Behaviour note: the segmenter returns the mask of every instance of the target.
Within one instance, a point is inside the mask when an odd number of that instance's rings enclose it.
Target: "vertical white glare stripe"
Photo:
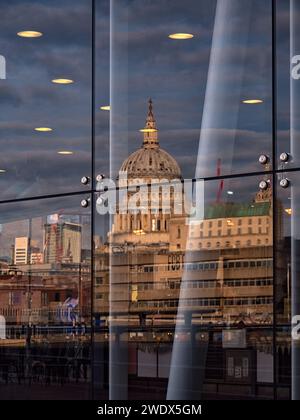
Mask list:
[[[250,14],[252,6],[251,1],[231,0],[218,0],[216,10],[210,59],[203,114],[197,160],[196,178],[208,176],[207,168],[215,168],[219,152],[226,156],[227,163],[233,158],[235,138],[235,132],[237,124],[240,104],[240,93],[242,86],[245,63],[244,62],[251,18]],[[187,353],[192,350],[193,343],[185,346],[176,339],[184,329],[182,318],[184,314],[184,299],[188,298],[187,293],[183,286],[190,274],[184,269],[182,278],[176,325],[167,395],[167,400],[191,399],[200,392],[202,377],[197,378],[197,390],[193,389],[193,373],[197,364],[192,362]],[[228,98],[231,92],[227,89],[226,78],[227,65],[230,65],[232,58],[228,52],[228,46],[232,46],[238,35],[241,46],[239,49],[241,62],[236,71],[235,80],[236,95],[232,101],[236,101],[230,104],[232,111],[230,115],[226,120],[226,126],[233,131],[231,138],[225,145],[222,136],[216,139],[216,129],[224,126],[223,117],[228,105]],[[202,353],[199,369],[203,373],[205,369],[205,351]],[[187,263],[190,259],[188,251],[185,258]],[[227,166],[226,170],[231,171]],[[205,198],[203,193],[203,203]]]
[[[4,80],[5,78],[6,80],[6,60],[4,56],[0,55],[0,79]]]

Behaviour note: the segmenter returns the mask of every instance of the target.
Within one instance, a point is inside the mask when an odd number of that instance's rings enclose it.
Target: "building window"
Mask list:
[[[210,248],[211,246],[211,242],[207,242],[207,248]]]
[[[212,236],[212,232],[211,229],[208,233],[208,237],[211,237]]]
[[[261,225],[262,223],[262,219],[260,217],[258,220],[258,225]]]
[[[209,224],[209,228],[212,228],[212,221],[210,221]]]
[[[203,243],[199,242],[198,246],[201,250],[202,246],[202,244]]]
[[[154,219],[152,219],[152,223],[151,230],[154,231],[156,230],[156,220]]]
[[[242,219],[238,219],[238,226],[241,226],[242,224]]]
[[[247,240],[247,246],[251,246],[251,240]]]
[[[219,220],[218,223],[218,227],[222,227],[222,220]]]
[[[248,234],[252,234],[252,228],[250,226],[248,229]]]
[[[103,283],[103,277],[96,277],[96,285],[102,285]]]
[[[13,292],[9,292],[8,295],[8,302],[9,306],[13,305]]]
[[[147,224],[148,226],[148,220],[147,215],[144,215],[143,220],[143,224],[145,229],[149,228],[148,227]]]
[[[225,245],[226,247],[230,247],[230,241],[226,241]]]
[[[242,243],[238,240],[237,242],[236,240],[236,246],[240,246],[241,244]]]
[[[218,242],[220,241],[216,242],[216,247],[219,248],[220,246],[220,242]]]
[[[42,305],[44,306],[48,305],[48,297],[47,293],[44,293],[43,291],[42,296]]]
[[[252,219],[250,219],[252,218],[248,219],[248,225],[252,225]]]
[[[181,237],[181,230],[178,226],[177,231],[177,239],[180,239]]]
[[[228,229],[227,231],[227,235],[230,236],[231,236],[231,229]]]

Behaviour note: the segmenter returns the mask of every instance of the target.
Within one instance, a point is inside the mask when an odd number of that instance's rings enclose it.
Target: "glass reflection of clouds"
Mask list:
[[[77,182],[78,172],[82,175],[90,175],[91,165],[91,135],[90,124],[92,89],[92,0],[83,1],[79,0],[49,0],[31,1],[15,0],[11,2],[1,1],[0,11],[3,21],[0,29],[1,53],[6,59],[9,71],[6,80],[0,81],[0,90],[2,101],[0,128],[1,132],[0,147],[6,152],[0,156],[0,167],[10,169],[5,178],[0,178],[1,200],[57,193],[79,191],[84,188]],[[51,136],[51,142],[45,142],[32,133],[38,121],[42,122],[43,127],[56,127]],[[64,161],[57,158],[56,152],[58,148],[77,151],[73,160]],[[50,82],[56,78],[56,85]]]

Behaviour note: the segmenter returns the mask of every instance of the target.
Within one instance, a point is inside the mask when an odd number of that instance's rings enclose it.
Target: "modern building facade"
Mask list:
[[[15,240],[14,255],[14,264],[18,265],[19,264],[28,264],[29,260],[29,238],[27,237],[22,237],[20,238],[16,238]]]
[[[168,0],[164,1],[92,0],[2,0],[0,7],[0,92],[2,97],[0,132],[0,399],[177,400],[248,399],[253,400],[300,399],[299,211],[300,162],[298,134],[299,68],[298,30],[299,8],[297,0]]]

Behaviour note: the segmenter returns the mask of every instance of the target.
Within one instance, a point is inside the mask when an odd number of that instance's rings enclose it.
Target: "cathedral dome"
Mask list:
[[[173,179],[177,178],[181,179],[181,172],[179,166],[174,158],[167,153],[167,152],[160,148],[155,149],[151,148],[148,149],[143,147],[130,155],[123,163],[120,171],[126,173],[128,178],[142,178],[146,177],[161,178]]]
[[[145,128],[141,130],[144,135],[144,139],[142,147],[130,155],[123,163],[120,169],[120,173],[125,173],[128,179],[133,178],[152,178],[181,179],[181,171],[179,166],[175,159],[168,153],[160,147],[158,139],[156,124],[153,113],[152,102],[150,98],[149,105],[149,109]]]

